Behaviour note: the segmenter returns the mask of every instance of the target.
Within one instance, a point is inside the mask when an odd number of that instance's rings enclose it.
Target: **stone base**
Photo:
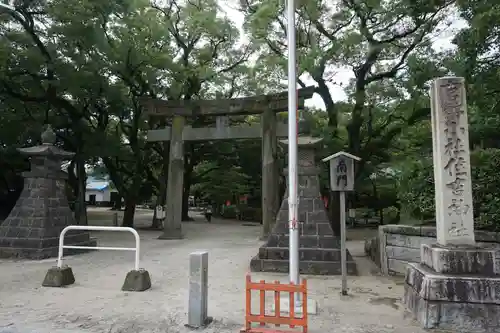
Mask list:
[[[450,274],[479,274],[485,276],[495,276],[495,263],[496,249],[492,248],[466,247],[444,247],[434,244],[433,245],[423,244],[421,248],[421,263],[430,268],[437,273]]]
[[[317,261],[299,260],[299,273],[309,275],[341,275],[341,261]],[[266,272],[289,273],[289,260],[263,259],[258,255],[251,259],[250,268],[252,272]],[[347,261],[347,275],[358,275],[357,268],[355,261]]]
[[[0,247],[0,258],[9,259],[24,259],[39,260],[56,257],[58,256],[58,248],[59,237],[51,239],[15,239],[3,238],[1,243],[6,244],[10,241],[10,247]],[[65,242],[65,245],[84,246],[94,247],[97,246],[97,242],[96,238],[88,238],[88,233],[87,235],[86,240],[78,242]],[[64,257],[71,255],[89,252],[96,249],[64,249]]]
[[[53,267],[49,269],[42,283],[42,286],[47,287],[62,287],[73,284],[75,280],[72,270],[69,266],[64,266],[61,268],[57,267]]]
[[[213,322],[213,317],[209,316],[205,319],[205,320],[203,324],[201,325],[186,324],[184,326],[190,329],[195,330],[206,327],[207,326]]]
[[[310,315],[316,315],[317,313],[317,303],[314,299],[308,298],[307,299],[307,314]],[[290,313],[290,299],[287,297],[282,297],[284,298],[280,298],[280,313]],[[298,304],[295,302],[296,303],[294,307],[294,313],[298,315],[302,315],[303,311],[302,302]],[[272,310],[275,311],[275,304],[273,304]]]
[[[500,292],[500,276],[492,277],[468,274],[458,275],[436,273],[430,268],[422,264],[408,264],[405,283],[405,292],[403,302],[416,320],[425,328],[436,328],[450,330],[454,332],[500,332]]]
[[[179,240],[184,238],[184,236],[181,228],[176,229],[172,228],[168,228],[164,227],[162,233],[158,238],[158,239],[165,240]]]
[[[122,287],[122,291],[143,291],[147,290],[151,288],[151,281],[149,273],[143,269],[137,270],[133,270],[127,273],[126,278]]]

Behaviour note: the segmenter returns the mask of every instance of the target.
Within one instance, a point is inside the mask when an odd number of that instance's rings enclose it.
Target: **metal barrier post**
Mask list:
[[[134,269],[129,272],[122,287],[123,291],[143,291],[151,288],[151,282],[149,274],[146,270],[140,268],[140,239],[139,235],[135,229],[128,227],[91,226],[84,226],[72,225],[64,228],[61,232],[59,242],[57,266],[49,269],[41,286],[60,287],[74,283],[75,281],[71,268],[67,266],[63,266],[63,253],[64,249],[90,249],[103,250],[126,251],[135,251],[135,262]],[[86,246],[64,245],[64,238],[66,233],[71,230],[98,231],[127,231],[133,234],[135,238],[135,248],[130,248],[122,247]]]

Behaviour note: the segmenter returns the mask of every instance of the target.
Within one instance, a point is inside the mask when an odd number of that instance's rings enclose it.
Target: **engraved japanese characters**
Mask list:
[[[472,193],[469,148],[467,108],[466,104],[464,78],[448,77],[436,79],[433,83],[431,90],[431,106],[434,165],[434,172],[436,196],[436,208],[437,240],[440,245],[471,245],[475,244],[474,237]]]

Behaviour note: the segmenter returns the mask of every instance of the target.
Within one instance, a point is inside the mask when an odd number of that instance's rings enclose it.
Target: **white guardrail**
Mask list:
[[[139,270],[140,246],[140,240],[139,235],[135,229],[128,227],[119,227],[97,226],[87,226],[71,225],[64,228],[60,234],[59,243],[58,256],[57,267],[61,268],[63,264],[63,249],[90,249],[103,250],[126,251],[135,251],[135,270],[138,271]],[[135,248],[117,247],[105,247],[97,246],[93,247],[89,246],[82,246],[64,245],[64,237],[66,233],[71,230],[99,231],[128,231],[134,235],[136,244]]]

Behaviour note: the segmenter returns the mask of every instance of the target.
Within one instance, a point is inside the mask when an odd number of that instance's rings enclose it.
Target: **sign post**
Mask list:
[[[331,191],[338,191],[340,198],[340,210],[341,240],[341,262],[342,284],[342,295],[347,295],[347,269],[346,230],[346,212],[345,193],[348,191],[354,191],[354,178],[355,180],[354,165],[355,161],[360,161],[361,158],[342,151],[327,157],[322,160],[324,163],[329,161],[330,171],[330,187]]]

